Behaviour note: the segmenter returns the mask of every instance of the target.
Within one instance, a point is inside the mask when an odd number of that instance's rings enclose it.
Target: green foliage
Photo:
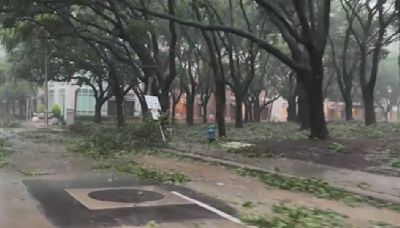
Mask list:
[[[168,115],[166,114],[161,114],[159,118],[159,122],[163,128],[165,130],[168,125],[170,124],[170,120]]]
[[[10,151],[5,147],[8,147],[8,145],[5,139],[1,138],[0,141],[0,169],[5,167],[9,165],[9,162],[5,160],[6,158],[10,153]]]
[[[29,131],[19,132],[18,135],[33,142],[38,143],[65,143],[66,141],[66,135],[56,131],[49,131],[45,129],[38,131]]]
[[[79,121],[68,127],[69,131],[73,134],[82,136],[94,134],[93,133],[96,131],[101,131],[101,129],[94,129],[92,123],[88,123],[84,121]]]
[[[45,106],[42,104],[38,104],[37,106],[37,110],[35,110],[39,113],[44,113],[45,111]]]
[[[328,149],[335,150],[333,151],[339,152],[343,152],[346,148],[347,147],[339,143],[335,142],[334,142],[332,143],[328,146]]]
[[[28,132],[22,132],[18,133],[18,135],[24,137],[22,138],[31,139],[36,142],[39,142],[46,139],[46,138],[50,137],[50,134],[46,132],[30,132],[26,131]]]
[[[13,116],[9,115],[5,115],[3,114],[0,119],[0,127],[3,128],[16,128],[20,126],[20,120],[19,120]]]
[[[184,174],[178,171],[161,171],[154,168],[144,167],[139,165],[135,162],[131,161],[128,165],[125,165],[116,167],[118,171],[125,173],[133,174],[134,175],[142,179],[155,181],[167,184],[179,184],[187,182],[191,181],[190,180],[190,178]]]
[[[399,73],[398,56],[393,53],[386,59],[381,61],[379,70],[379,74],[378,79],[376,84],[375,93],[376,100],[378,104],[382,103],[382,100],[386,100],[387,103],[393,105],[397,105],[398,101],[400,98],[400,82]]]
[[[368,183],[362,182],[358,184],[357,183],[357,187],[361,188],[359,189],[367,190],[371,187],[370,186]]]
[[[226,127],[227,127],[227,141],[252,142],[267,139],[285,140],[288,139],[306,139],[307,137],[305,132],[298,131],[298,126],[293,123],[252,123],[246,124],[245,128],[235,128],[233,124],[228,123]],[[203,143],[207,141],[207,129],[208,125],[204,124],[199,124],[191,127],[183,126],[177,126],[174,130],[173,141],[198,142]]]
[[[388,202],[372,198],[354,194],[334,187],[330,185],[326,182],[321,180],[316,179],[312,179],[300,177],[288,177],[281,175],[248,170],[242,169],[235,169],[240,174],[246,176],[251,176],[256,177],[262,182],[269,186],[285,190],[296,192],[302,192],[311,194],[318,197],[333,200],[340,200],[352,206],[358,203],[366,203],[379,208],[385,208],[400,212],[400,204]]]
[[[163,147],[164,145],[157,123],[153,121],[141,121],[132,126],[128,126],[124,128],[93,128],[89,125],[81,123],[71,126],[70,130],[74,133],[84,136],[88,135],[84,141],[79,142],[74,146],[73,150],[77,152],[82,152],[87,154],[96,159],[105,159],[114,158],[133,151],[134,150]]]
[[[152,221],[148,222],[146,226],[150,228],[154,228],[159,227],[158,223],[155,221]]]
[[[32,96],[36,93],[36,89],[34,85],[24,80],[17,80],[12,70],[13,65],[3,59],[0,54],[0,101],[2,104],[2,112],[5,113],[5,110],[11,111],[11,105],[13,105],[17,102],[25,101],[27,96]]]
[[[246,157],[253,158],[265,158],[272,157],[272,155],[266,152],[261,150],[255,146],[245,146],[247,147],[237,148],[229,148],[226,152],[240,154]]]
[[[1,169],[10,165],[11,164],[7,161],[4,161],[1,157],[0,159],[0,169]]]
[[[244,128],[238,129],[231,124],[227,124],[227,141],[247,142],[251,143],[262,140],[269,139],[275,140],[279,142],[287,140],[307,139],[307,132],[299,131],[297,125],[292,123],[248,123]],[[353,122],[332,122],[328,123],[328,126],[331,138],[335,139],[344,140],[359,138],[380,138],[400,133],[400,124],[394,123],[380,123],[375,126],[365,126],[365,123],[355,121]],[[172,141],[190,143],[204,143],[207,141],[206,137],[207,125],[203,124],[199,124],[192,127],[188,127],[183,125],[178,125],[174,130]],[[239,151],[230,151],[233,152],[241,152]]]
[[[18,170],[19,172],[25,176],[30,177],[34,177],[39,176],[48,175],[48,173],[43,171],[33,170]]]
[[[93,116],[76,116],[75,119],[76,124],[73,125],[75,125],[80,122],[94,122],[95,117]],[[115,119],[115,117],[111,116],[102,116],[101,119],[102,122],[106,121],[110,121]]]
[[[142,42],[143,42],[148,38],[146,34],[149,32],[149,24],[142,20],[130,20],[128,25],[127,26],[127,31],[132,33],[135,37],[136,39],[141,41]]]
[[[137,123],[134,129],[128,129],[128,131],[134,131],[130,133],[133,133],[137,139],[141,141],[144,145],[150,145],[154,142],[158,143],[157,142],[157,138],[158,139],[162,140],[160,133],[159,127],[158,123],[152,120],[153,119],[147,119],[146,117],[146,119]],[[166,121],[164,117],[162,123],[166,124]]]
[[[260,180],[267,185],[290,191],[310,193],[318,197],[323,198],[338,200],[338,199],[348,201],[359,201],[360,199],[351,194],[332,187],[326,182],[316,179],[311,179],[299,177],[284,177],[280,175],[274,174],[266,174],[259,176]]]
[[[4,158],[10,155],[12,151],[9,148],[10,145],[8,143],[5,138],[0,138],[0,159]]]
[[[102,163],[95,164],[92,168],[92,169],[97,170],[111,169],[112,167],[112,165],[108,163],[104,162],[100,162]]]
[[[250,201],[247,201],[241,205],[245,208],[249,208],[250,209],[255,207],[254,203]]]
[[[274,228],[273,224],[271,221],[264,217],[256,215],[244,215],[246,216],[242,216],[241,219],[243,222],[256,227],[261,228]]]
[[[60,118],[61,116],[61,109],[60,105],[55,103],[55,104],[52,105],[51,110],[51,111],[55,117]]]
[[[387,223],[383,222],[379,222],[375,224],[374,224],[372,228],[397,228]]]
[[[396,168],[400,168],[400,159],[398,159],[394,161],[391,163],[391,166]]]
[[[340,122],[332,122],[331,124],[327,124],[332,138],[344,139],[365,138],[379,138],[383,137],[387,135],[392,135],[396,133],[400,133],[400,124],[386,123],[380,123],[375,126],[365,126],[365,124],[361,122],[342,123]]]
[[[344,216],[334,212],[308,208],[304,207],[287,204],[283,204],[279,203],[273,205],[273,210],[277,215],[275,218],[269,219],[259,216],[242,216],[242,221],[250,225],[254,225],[260,228],[306,228],[335,227],[340,228],[349,226],[343,222]]]
[[[125,145],[119,144],[124,142],[122,142],[116,137],[112,137],[112,135],[99,132],[97,132],[88,138],[83,142],[78,144],[74,149],[76,151],[85,153],[91,156],[96,159],[106,159],[114,157],[121,154],[123,149],[125,148]]]

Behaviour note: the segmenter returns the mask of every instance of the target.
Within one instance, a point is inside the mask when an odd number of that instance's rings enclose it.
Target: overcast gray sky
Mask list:
[[[388,46],[387,48],[390,52],[391,55],[397,55],[397,57],[400,51],[400,41],[396,41],[398,42],[395,42]]]

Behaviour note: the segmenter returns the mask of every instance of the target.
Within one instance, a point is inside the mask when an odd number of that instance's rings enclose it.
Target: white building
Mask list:
[[[95,103],[94,93],[93,89],[89,86],[85,85],[79,86],[73,81],[69,82],[59,82],[49,81],[48,86],[48,109],[51,110],[51,108],[54,104],[58,104],[61,107],[62,115],[66,116],[68,110],[74,110],[76,106],[76,112],[75,112],[77,116],[94,116],[95,112]],[[140,115],[141,111],[140,103],[132,90],[125,97],[124,106],[124,110],[126,118],[132,117]],[[103,106],[102,109],[102,116],[116,116],[115,98],[111,97]],[[40,102],[44,103],[44,92],[42,89],[39,93],[39,98]]]

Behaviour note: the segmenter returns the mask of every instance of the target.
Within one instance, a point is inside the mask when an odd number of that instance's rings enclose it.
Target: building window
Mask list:
[[[48,110],[51,110],[51,108],[55,101],[55,91],[53,90],[49,90],[48,93]]]
[[[66,114],[65,113],[65,89],[63,88],[59,90],[59,94],[58,99],[60,107],[62,111],[62,115]]]
[[[92,116],[94,115],[95,107],[95,102],[94,93],[92,89],[88,88],[81,88],[78,93],[77,102],[77,115]]]

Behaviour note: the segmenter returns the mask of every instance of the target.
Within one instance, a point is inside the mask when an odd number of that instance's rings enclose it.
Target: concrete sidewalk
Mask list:
[[[11,172],[1,172],[0,175],[0,227],[20,228],[31,227],[49,228],[53,226],[41,215],[37,209],[38,206],[36,201],[30,196],[25,187],[18,176],[15,175]]]
[[[188,156],[196,159],[200,159],[212,162],[218,162],[222,163],[226,162],[231,165],[270,172],[310,178],[316,178],[326,181],[334,186],[351,192],[393,202],[400,203],[400,178],[396,177],[380,175],[366,172],[344,169],[297,160],[282,158],[248,158],[237,154],[225,152],[224,150],[217,150],[214,148],[203,148],[191,147],[186,150],[178,149],[169,150],[168,152],[176,153],[181,156]]]

